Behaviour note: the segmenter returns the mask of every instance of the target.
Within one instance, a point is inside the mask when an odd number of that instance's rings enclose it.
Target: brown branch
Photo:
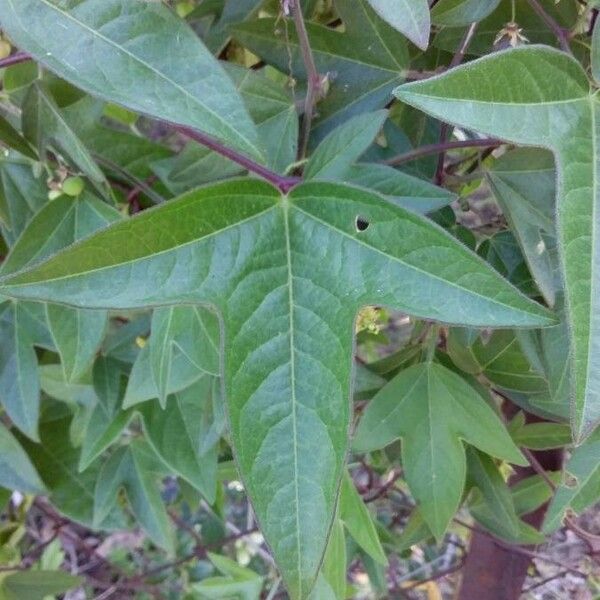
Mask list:
[[[467,523],[458,518],[453,518],[454,522],[466,528],[491,539],[496,545],[511,552],[533,559],[537,559],[550,564],[561,567],[563,569],[574,573],[586,579],[587,575],[583,572],[551,557],[515,544],[512,544],[501,540],[492,534],[481,528]]]

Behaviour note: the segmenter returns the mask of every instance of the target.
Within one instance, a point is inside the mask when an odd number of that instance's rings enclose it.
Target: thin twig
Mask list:
[[[383,161],[383,164],[395,166],[416,160],[429,155],[433,155],[452,150],[457,149],[475,147],[494,148],[504,144],[501,140],[490,138],[481,138],[477,139],[451,141],[443,143],[437,143],[423,146]]]
[[[467,30],[459,46],[450,63],[449,68],[452,69],[459,65],[463,60],[469,45],[475,33],[478,23],[473,21]],[[444,169],[446,155],[445,152],[441,152],[438,159],[434,180],[437,185],[441,185],[443,181]],[[445,143],[448,139],[450,128],[448,124],[445,123],[441,126],[439,139],[440,143]]]
[[[27,53],[19,51],[10,56],[0,60],[0,69],[9,67],[18,64],[29,61],[31,58]]]
[[[259,176],[272,184],[285,194],[300,183],[301,179],[297,177],[282,176],[242,154],[232,149],[225,146],[215,139],[201,132],[191,128],[170,123],[176,131],[240,165],[249,171]]]
[[[249,171],[258,175],[275,186],[283,193],[287,193],[296,185],[300,182],[300,178],[292,177],[282,176],[242,154],[225,146],[214,138],[192,128],[178,125],[167,121],[163,121],[170,125],[181,134],[197,142],[240,165]],[[18,52],[10,58],[0,61],[0,68],[18,62],[24,62],[33,58],[27,54],[22,52]]]
[[[303,124],[298,156],[300,160],[306,156],[315,105],[322,91],[322,79],[318,72],[303,16],[301,4],[301,0],[294,0],[291,5],[291,9],[298,37],[299,46],[306,72],[307,80],[307,91],[304,104]]]
[[[548,14],[538,0],[528,0],[528,2],[532,8],[551,30],[556,36],[562,50],[569,54],[572,54],[572,52],[566,31],[558,24],[550,14]]]

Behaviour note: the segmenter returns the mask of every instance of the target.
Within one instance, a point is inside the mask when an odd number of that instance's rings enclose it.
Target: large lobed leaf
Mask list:
[[[365,190],[327,182],[304,183],[284,197],[268,183],[242,178],[199,189],[123,223],[116,224],[67,249],[43,263],[2,279],[2,292],[10,296],[64,303],[81,307],[128,308],[182,304],[209,304],[221,314],[224,379],[233,445],[241,473],[264,533],[294,599],[308,597],[325,549],[334,514],[347,445],[354,320],[359,309],[366,304],[389,305],[419,317],[478,326],[542,326],[554,323],[551,313],[520,294],[496,272],[436,225]]]
[[[492,135],[520,144],[540,146],[551,150],[555,154],[559,176],[557,211],[557,226],[566,298],[566,310],[573,356],[573,391],[572,420],[575,437],[582,440],[600,420],[600,282],[600,237],[597,231],[600,196],[598,192],[598,124],[599,106],[583,70],[577,61],[564,53],[542,46],[532,46],[498,53],[470,63],[441,76],[403,86],[396,91],[400,99],[445,121]]]

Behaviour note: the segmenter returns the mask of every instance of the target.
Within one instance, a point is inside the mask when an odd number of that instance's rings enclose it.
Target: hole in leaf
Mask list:
[[[357,232],[363,232],[367,230],[369,228],[370,224],[368,220],[363,217],[359,216],[357,216],[355,222],[355,227]]]

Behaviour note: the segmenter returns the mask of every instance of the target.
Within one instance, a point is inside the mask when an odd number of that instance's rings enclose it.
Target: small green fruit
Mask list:
[[[62,189],[63,193],[73,197],[79,196],[82,192],[85,186],[84,180],[80,177],[69,177],[63,182]]]

